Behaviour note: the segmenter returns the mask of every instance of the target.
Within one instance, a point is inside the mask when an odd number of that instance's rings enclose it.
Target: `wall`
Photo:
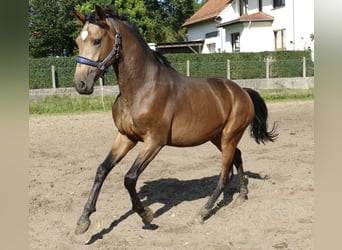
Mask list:
[[[269,22],[252,22],[248,23],[246,22],[243,24],[245,28],[243,30],[241,34],[241,52],[252,52],[273,51],[274,49],[274,35]]]
[[[201,40],[205,38],[205,34],[217,30],[216,25],[218,24],[213,21],[209,21],[205,22],[200,22],[202,23],[192,25],[191,28],[189,28],[187,32],[188,40],[191,41]]]
[[[279,88],[300,89],[310,89],[314,88],[314,77],[297,77],[295,78],[280,78],[258,79],[253,79],[233,80],[236,82],[242,87],[247,87],[255,89],[275,89]]]

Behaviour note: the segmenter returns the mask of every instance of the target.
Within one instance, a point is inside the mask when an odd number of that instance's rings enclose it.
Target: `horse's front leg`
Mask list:
[[[145,142],[138,156],[132,166],[129,170],[125,176],[124,184],[128,191],[132,202],[132,210],[139,214],[145,224],[149,224],[153,219],[153,214],[152,210],[147,207],[144,208],[137,194],[136,189],[136,185],[138,178],[147,166],[154,158],[158,153],[161,150],[162,146],[157,144],[153,142]]]
[[[89,218],[92,213],[96,211],[96,204],[100,190],[105,179],[109,173],[113,168],[136,144],[130,140],[125,136],[119,133],[116,139],[112,148],[103,162],[99,166],[96,172],[95,179],[87,201],[84,207],[84,209],[77,223],[77,226],[75,232],[77,234],[81,234],[87,231],[91,223]]]

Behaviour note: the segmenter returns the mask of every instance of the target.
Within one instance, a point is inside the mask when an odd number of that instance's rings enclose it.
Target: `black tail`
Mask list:
[[[257,91],[254,90],[249,88],[244,88],[244,90],[248,93],[251,98],[254,105],[255,113],[253,120],[250,127],[250,135],[255,138],[255,140],[259,145],[261,141],[264,144],[268,141],[274,142],[277,138],[278,134],[276,131],[276,123],[274,123],[272,128],[269,132],[267,126],[268,111],[266,105],[264,101]]]

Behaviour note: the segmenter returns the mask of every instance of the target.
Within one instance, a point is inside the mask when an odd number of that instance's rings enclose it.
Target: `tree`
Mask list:
[[[77,29],[74,18],[72,14],[72,8],[81,0],[52,0],[48,1],[42,0],[29,0],[29,54],[34,57],[59,56],[73,54],[75,46],[74,37],[73,35]]]
[[[140,0],[88,0],[88,1],[77,6],[76,7],[77,10],[84,13],[88,13],[94,10],[96,4],[102,7],[114,7],[118,16],[123,15],[127,17],[131,21],[135,23],[143,36],[147,41],[154,41],[156,36],[155,32],[155,28],[158,22],[157,16],[147,15],[148,10],[145,4],[146,1]]]
[[[182,41],[186,40],[185,31],[181,26],[194,12],[199,5],[199,1],[195,0],[86,0],[29,0],[29,56],[38,57],[70,55],[74,54],[76,49],[75,39],[81,28],[72,13],[74,6],[79,12],[88,13],[94,10],[95,5],[104,6],[114,6],[119,15],[123,14],[127,15],[130,20],[136,24],[145,40],[148,42],[171,42]]]
[[[106,6],[115,5],[116,12],[120,15],[126,15],[130,21],[134,22],[138,27],[145,40],[149,42],[162,42],[181,41],[185,40],[185,29],[180,26],[194,13],[194,7],[197,0],[88,0],[88,1],[77,7],[80,12],[89,12],[94,9],[94,5]]]
[[[147,41],[153,41],[154,37],[152,32],[151,34],[150,30],[154,27],[155,23],[156,22],[152,19],[147,15],[146,16],[147,10],[144,1],[140,0],[116,0],[114,1],[115,7],[119,15],[127,15],[130,21],[131,21],[136,24],[142,35]]]
[[[186,37],[185,29],[180,26],[194,13],[194,1],[192,0],[165,0],[163,4],[164,5],[164,9],[167,14],[166,20],[166,24],[169,30],[165,39],[167,41],[183,41],[187,38]]]

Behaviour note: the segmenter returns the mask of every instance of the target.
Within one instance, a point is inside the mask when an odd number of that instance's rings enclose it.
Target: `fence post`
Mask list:
[[[189,78],[190,74],[190,60],[187,60],[186,63],[186,74]]]
[[[270,78],[269,77],[269,72],[270,60],[268,56],[266,59],[266,79]]]
[[[231,79],[230,72],[230,59],[227,59],[227,79]]]
[[[303,74],[302,72],[303,77],[306,77],[306,59],[307,58],[303,57]]]
[[[101,97],[103,109],[105,110],[104,97],[104,86],[103,88],[104,84],[103,85],[104,80],[103,77],[100,77],[99,79],[99,83],[101,91]]]
[[[51,70],[52,82],[52,86],[55,91],[56,89],[56,83],[55,70],[55,66],[53,65],[51,65]]]

